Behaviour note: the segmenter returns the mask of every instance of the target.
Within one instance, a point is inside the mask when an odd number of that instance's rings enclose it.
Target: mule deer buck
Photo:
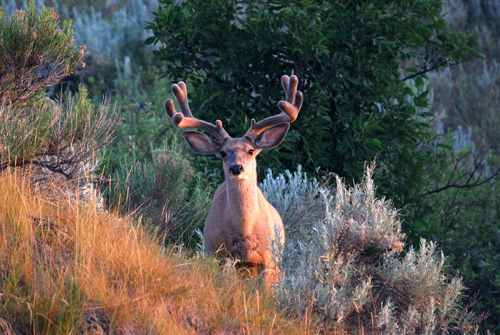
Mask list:
[[[277,281],[279,270],[273,259],[271,251],[271,243],[278,242],[283,248],[284,242],[284,233],[282,220],[276,209],[266,200],[257,183],[257,168],[256,157],[262,149],[270,149],[279,145],[286,135],[290,124],[295,121],[301,108],[303,99],[302,93],[297,90],[298,80],[296,76],[285,76],[280,79],[287,99],[278,103],[280,113],[257,122],[252,118],[250,127],[243,137],[233,138],[225,131],[220,120],[213,124],[193,117],[188,104],[186,84],[182,82],[172,85],[172,91],[178,102],[182,113],[176,112],[173,101],[169,98],[165,102],[165,108],[174,125],[180,128],[196,128],[204,131],[213,136],[215,140],[202,133],[194,131],[186,131],[182,134],[191,147],[198,153],[204,155],[214,154],[222,160],[225,181],[216,189],[210,211],[205,221],[203,236],[208,254],[220,257],[230,257],[239,261],[242,266],[248,269],[251,274],[264,272],[264,283],[268,287]],[[277,234],[280,240],[276,242]]]

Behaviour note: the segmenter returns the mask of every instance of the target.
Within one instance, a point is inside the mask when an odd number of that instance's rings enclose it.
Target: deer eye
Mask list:
[[[225,158],[226,156],[226,152],[224,151],[222,151],[219,153],[222,158]]]
[[[247,152],[251,155],[253,155],[254,151],[255,150],[251,149]]]

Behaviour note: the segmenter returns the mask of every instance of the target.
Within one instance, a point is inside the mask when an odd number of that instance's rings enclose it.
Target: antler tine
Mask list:
[[[287,114],[291,119],[290,123],[295,121],[299,113],[302,106],[303,100],[303,95],[301,91],[297,91],[298,81],[297,76],[293,75],[289,77],[285,74],[281,79],[282,85],[285,92],[286,97],[286,101],[280,101],[278,104],[278,108],[283,112]]]
[[[224,140],[226,138],[230,137],[228,133],[223,129],[221,120],[217,120],[215,125],[206,121],[195,118],[192,114],[189,107],[187,97],[187,89],[185,83],[181,81],[177,84],[173,84],[171,89],[178,102],[182,113],[176,112],[173,100],[168,98],[165,102],[165,110],[172,120],[172,122],[176,127],[183,128],[196,128],[207,132],[215,137],[220,141]]]
[[[187,97],[187,89],[186,84],[182,81],[181,81],[176,84],[173,84],[171,88],[172,93],[173,93],[177,100],[183,115],[189,117],[193,117],[193,116],[190,110]]]
[[[283,88],[285,92],[286,101],[292,104],[294,103],[295,95],[295,94],[297,90],[298,82],[298,78],[294,75],[293,74],[291,78],[287,75],[283,75],[281,78],[281,83]]]
[[[259,135],[264,131],[272,126],[284,123],[291,123],[295,121],[299,113],[302,106],[303,98],[302,92],[298,91],[297,92],[298,80],[297,76],[293,75],[290,77],[284,74],[281,78],[281,83],[285,92],[285,97],[286,101],[281,100],[278,104],[278,107],[281,111],[281,113],[267,118],[258,122],[253,119],[251,121],[251,125],[246,134],[246,136],[255,137]]]

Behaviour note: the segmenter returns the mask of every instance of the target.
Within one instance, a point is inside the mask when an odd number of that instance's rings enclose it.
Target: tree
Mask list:
[[[199,0],[184,2],[161,0],[159,10],[148,27],[154,35],[145,42],[158,45],[156,55],[165,67],[165,73],[172,81],[189,80],[191,103],[201,118],[210,120],[221,119],[232,135],[241,135],[248,126],[251,118],[260,119],[276,111],[276,102],[283,98],[278,79],[284,74],[297,74],[300,80],[299,87],[304,93],[304,108],[295,125],[279,150],[266,154],[261,166],[282,170],[301,163],[308,172],[323,169],[336,172],[350,180],[361,178],[364,162],[377,158],[379,190],[395,198],[397,206],[405,202],[415,189],[424,170],[418,145],[429,139],[428,115],[421,110],[429,104],[425,80],[427,72],[462,61],[473,55],[473,37],[447,28],[441,14],[441,4],[436,1],[421,0],[401,1],[391,0],[365,1],[239,1],[231,0],[208,2]]]

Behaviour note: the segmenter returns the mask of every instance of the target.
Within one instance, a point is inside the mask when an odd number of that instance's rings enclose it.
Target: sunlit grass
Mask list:
[[[221,269],[214,261],[196,256],[188,257],[170,249],[162,248],[155,238],[126,217],[100,210],[95,199],[77,205],[61,196],[50,197],[29,185],[25,178],[4,172],[0,177],[0,330],[4,333],[66,334],[85,333],[171,334],[212,333],[285,334],[302,333],[311,325],[305,322],[286,318],[278,308],[271,292],[263,290],[259,280],[239,277],[230,267]]]

